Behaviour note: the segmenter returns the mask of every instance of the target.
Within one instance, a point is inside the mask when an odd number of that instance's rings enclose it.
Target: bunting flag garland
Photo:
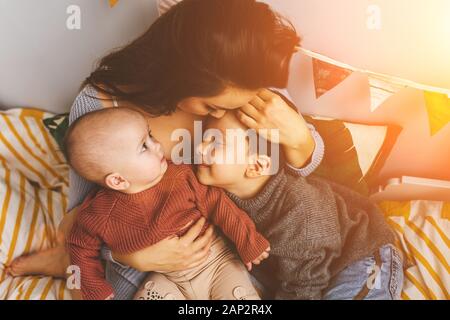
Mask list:
[[[117,4],[118,0],[109,0],[109,4],[111,8],[115,6]]]
[[[343,81],[352,73],[350,70],[338,67],[332,64],[313,58],[313,67],[315,90],[316,94],[316,98],[318,98],[327,92],[331,90]]]
[[[328,57],[312,51],[299,47],[295,48],[303,54],[312,58],[316,96],[318,98],[328,91],[332,89],[347,78],[351,72],[356,72],[368,75],[368,84],[370,89],[371,101],[371,111],[373,112],[390,97],[405,88],[412,88],[425,91],[425,101],[429,119],[431,136],[435,135],[450,122],[450,89],[440,88],[417,83],[404,79],[353,67],[353,66],[334,60]]]

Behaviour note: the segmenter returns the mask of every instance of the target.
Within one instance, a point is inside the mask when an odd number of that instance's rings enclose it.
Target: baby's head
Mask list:
[[[108,188],[128,193],[135,193],[146,189],[158,183],[167,169],[167,164],[162,147],[151,135],[148,122],[142,114],[135,110],[122,108],[107,108],[89,113],[76,120],[70,127],[65,137],[64,146],[67,161],[78,174],[88,180]]]
[[[210,118],[206,124],[205,132],[203,141],[196,149],[197,153],[201,155],[202,160],[202,164],[197,166],[197,176],[200,182],[206,185],[221,187],[228,191],[236,193],[236,187],[250,187],[249,184],[255,186],[260,184],[264,185],[271,175],[277,172],[278,168],[278,164],[279,146],[259,137],[254,130],[250,130],[246,127],[237,119],[233,113],[228,112],[225,116],[219,119]]]

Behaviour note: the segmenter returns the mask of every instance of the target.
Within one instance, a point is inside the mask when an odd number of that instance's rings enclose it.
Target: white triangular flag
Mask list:
[[[373,77],[373,76],[369,75],[368,77],[370,90],[371,100],[371,112],[373,112],[382,104],[393,95],[400,91],[407,86],[397,84],[393,82],[389,82],[383,79]]]

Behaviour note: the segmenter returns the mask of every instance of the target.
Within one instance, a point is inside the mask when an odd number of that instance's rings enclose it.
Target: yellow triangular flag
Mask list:
[[[109,0],[109,4],[111,8],[115,6],[117,4],[118,0]]]
[[[428,113],[431,135],[434,135],[445,126],[450,122],[450,96],[443,94],[424,91],[425,97],[426,106]]]

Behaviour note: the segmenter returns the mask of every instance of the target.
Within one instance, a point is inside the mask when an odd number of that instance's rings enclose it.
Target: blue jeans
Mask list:
[[[127,266],[125,266],[115,261],[112,256],[110,249],[102,245],[101,252],[101,256],[105,263],[105,274],[106,280],[110,283],[114,290],[114,300],[132,300],[135,294],[141,285],[144,281],[148,273],[144,272],[140,272],[137,270]]]
[[[396,300],[400,299],[403,283],[404,274],[403,273],[403,262],[402,255],[395,246],[389,244],[384,246],[379,249],[379,254],[381,265],[377,268],[375,256],[370,256],[354,263],[343,270],[332,279],[330,285],[324,294],[323,299],[328,300],[349,300],[353,299],[366,287],[366,295],[362,298],[365,300]]]

